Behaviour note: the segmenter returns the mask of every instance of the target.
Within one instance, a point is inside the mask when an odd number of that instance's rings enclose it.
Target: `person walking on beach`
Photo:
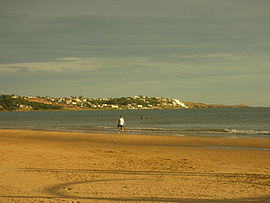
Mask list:
[[[123,135],[125,131],[124,127],[125,123],[124,117],[121,115],[118,121],[118,126],[117,124],[119,132],[121,132]]]

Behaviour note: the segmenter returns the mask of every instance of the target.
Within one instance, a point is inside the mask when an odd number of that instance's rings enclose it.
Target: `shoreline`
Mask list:
[[[270,202],[270,151],[262,149],[270,149],[270,139],[256,139],[179,137],[152,135],[106,134],[67,132],[37,131],[27,130],[0,130],[0,202],[62,202],[72,201],[77,202],[106,202],[117,201],[124,202],[128,201],[135,202],[195,202],[202,203],[211,201],[223,203],[245,202],[249,201],[260,202]],[[249,148],[255,148],[260,150],[253,150]]]
[[[54,109],[42,109],[36,110],[30,109],[23,109],[11,111],[0,111],[1,112],[27,112],[46,111],[102,111],[107,110],[111,111],[124,110],[175,110],[173,109],[179,110],[205,109],[235,109],[254,108],[270,108],[270,107],[261,107],[242,105],[244,106],[238,105],[210,105],[210,104],[206,107],[192,107],[188,108],[178,107],[170,108],[172,107],[152,107],[134,108],[136,109],[130,108],[117,108],[119,109],[111,108],[86,108],[88,109],[82,108],[72,108]]]
[[[150,131],[146,127],[146,130],[142,129],[141,128],[138,132],[136,128],[128,127],[125,134],[130,135],[160,136],[176,137],[205,138],[211,138],[234,139],[263,139],[267,140],[270,139],[270,136],[267,134],[238,134],[234,132],[230,133],[230,129],[212,129],[214,130],[209,129],[201,130],[201,134],[199,133],[195,134],[191,133],[194,131],[184,130],[179,130],[179,132],[175,133],[166,133],[166,129],[164,132],[162,129],[158,129]],[[0,128],[0,132],[2,130],[10,130],[33,131],[40,131],[73,133],[96,134],[118,134],[118,129],[115,128],[111,126],[110,127],[104,128],[94,128],[94,127],[87,129],[74,129],[76,130],[65,128],[48,128],[40,127],[28,128],[24,127],[20,128],[12,127]],[[255,130],[251,130],[252,133]],[[266,131],[261,132],[265,133]],[[233,130],[236,131],[238,130]],[[241,131],[240,129],[239,132]]]
[[[92,132],[74,131],[62,131],[42,129],[0,129],[0,137],[4,133],[19,133],[17,134],[38,133],[45,134],[47,133],[57,135],[64,135],[66,136],[71,135],[75,135],[75,134],[83,136],[100,136],[100,137],[104,136],[113,138],[115,136],[125,136],[124,138],[142,139],[147,140],[147,138],[152,139],[158,140],[159,139],[164,140],[179,141],[183,144],[184,143],[191,142],[195,144],[190,146],[186,145],[180,146],[178,147],[214,147],[212,148],[219,147],[226,147],[253,148],[260,149],[258,148],[270,149],[270,138],[264,137],[253,138],[251,137],[228,137],[222,136],[218,137],[212,136],[175,135],[159,134],[130,134],[126,133],[121,135],[116,129],[115,133]],[[207,146],[202,143],[208,143],[208,146]],[[156,144],[155,140],[152,144]]]

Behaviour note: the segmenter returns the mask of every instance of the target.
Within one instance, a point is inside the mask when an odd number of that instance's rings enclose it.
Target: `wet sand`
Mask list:
[[[140,135],[102,134],[12,130],[0,130],[0,202],[6,203],[13,202],[110,202],[114,201],[123,202],[246,202],[270,202],[270,139],[246,139],[177,137]]]

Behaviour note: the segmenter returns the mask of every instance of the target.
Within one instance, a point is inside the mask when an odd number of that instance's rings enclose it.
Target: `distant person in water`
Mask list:
[[[119,132],[121,132],[123,134],[125,131],[124,124],[125,126],[125,121],[123,116],[120,116],[119,120],[118,121],[118,126],[117,124]]]
[[[143,120],[147,119],[147,117],[143,115],[141,115],[140,119]]]

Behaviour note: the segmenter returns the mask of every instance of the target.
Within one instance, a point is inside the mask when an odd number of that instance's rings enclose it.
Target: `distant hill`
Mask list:
[[[201,103],[188,102],[184,102],[178,99],[167,98],[159,97],[135,96],[131,97],[111,98],[86,98],[82,96],[76,97],[62,97],[58,98],[54,97],[25,96],[11,95],[0,95],[0,111],[22,111],[45,110],[82,110],[105,109],[169,109],[208,108],[243,108],[249,106],[243,105],[235,105],[231,106],[227,105],[212,105]]]
[[[190,108],[248,108],[249,106],[243,104],[237,105],[229,105],[213,104],[206,104],[202,103],[188,102],[183,102]]]
[[[29,110],[58,110],[62,109],[62,108],[56,105],[47,104],[42,102],[37,102],[28,100],[24,97],[12,95],[0,95],[0,111],[10,111]]]

